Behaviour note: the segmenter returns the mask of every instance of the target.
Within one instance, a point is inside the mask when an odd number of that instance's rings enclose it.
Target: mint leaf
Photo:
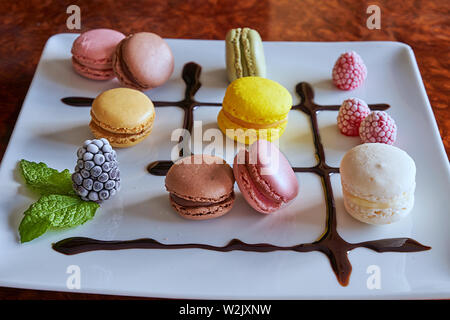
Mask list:
[[[66,195],[75,195],[72,185],[71,175],[68,169],[59,172],[55,169],[50,168],[44,163],[38,163],[25,160],[21,160],[19,165],[24,178],[28,187],[33,191],[41,195],[57,194]]]
[[[83,201],[79,197],[75,196],[59,195],[55,194],[53,195],[44,195],[36,202],[29,207],[25,212],[19,227],[19,232],[22,243],[30,241],[42,235],[50,228],[59,228],[74,227],[80,225],[93,218],[97,209],[99,208],[99,203]]]
[[[22,243],[30,241],[40,236],[46,232],[50,228],[51,224],[50,220],[37,218],[32,215],[28,215],[23,218],[19,227],[20,241]]]

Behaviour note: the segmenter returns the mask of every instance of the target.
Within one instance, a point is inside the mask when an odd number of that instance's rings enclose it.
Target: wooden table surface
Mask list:
[[[248,26],[258,30],[264,40],[303,41],[359,41],[384,40],[404,42],[411,46],[414,51],[448,156],[450,152],[450,109],[449,105],[450,87],[450,2],[438,0],[355,1],[329,0],[192,0],[128,1],[115,0],[101,1],[73,1],[81,10],[81,30],[68,30],[66,24],[68,16],[66,10],[71,1],[29,0],[25,1],[0,1],[0,90],[2,98],[0,105],[0,161],[4,153],[45,43],[51,35],[64,32],[78,32],[101,27],[114,28],[126,34],[141,31],[155,32],[165,38],[223,39],[228,29],[241,26]],[[123,297],[15,289],[0,287],[0,299],[127,299]],[[370,15],[365,12],[370,4],[377,4],[381,10],[381,29],[368,30],[366,21]]]

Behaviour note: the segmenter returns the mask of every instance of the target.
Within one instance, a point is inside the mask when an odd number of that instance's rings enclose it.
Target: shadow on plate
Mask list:
[[[184,95],[185,85],[182,79],[181,74],[177,76],[172,75],[172,77],[160,87],[158,87],[144,91],[143,92],[153,101],[171,101],[176,102],[184,99]],[[166,90],[171,92],[170,97],[162,99],[157,97],[165,94]]]
[[[203,88],[216,88],[225,90],[229,84],[227,76],[227,73],[225,68],[214,68],[216,69],[203,70],[201,74],[202,89]],[[220,101],[213,101],[216,102],[222,102]]]
[[[169,197],[169,193],[165,193],[160,195],[151,197],[144,201],[130,205],[124,207],[124,215],[142,219],[147,219],[150,221],[160,221],[170,223],[212,223],[221,221],[225,222],[226,220],[238,217],[239,219],[246,218],[246,219],[255,217],[260,218],[259,214],[248,206],[241,198],[240,193],[236,195],[236,200],[233,209],[225,215],[216,219],[197,221],[186,219],[180,216],[173,208],[170,203]],[[238,207],[247,206],[246,210],[235,210],[238,204]]]
[[[32,198],[36,198],[36,194],[32,192],[26,187],[26,183],[22,175],[21,170],[19,164],[21,163],[18,161],[16,165],[16,167],[13,173],[13,177],[15,182],[16,182],[20,185],[17,189],[17,193],[24,196]]]
[[[152,221],[158,221],[171,223],[175,223],[179,222],[183,220],[172,208],[170,204],[169,197],[169,193],[165,193],[160,195],[154,196],[149,195],[148,199],[141,202],[136,203],[123,207],[124,216],[136,218],[144,220],[148,220],[148,224]]]
[[[351,137],[341,134],[337,126],[338,125],[327,125],[320,128],[320,132],[322,141],[324,145],[325,149],[329,149],[340,152],[345,153],[349,150],[361,143],[360,137]]]
[[[314,90],[315,88],[316,90],[318,89],[326,91],[334,91],[338,90],[334,85],[330,74],[330,78],[328,79],[324,79],[314,82],[310,83]]]
[[[77,146],[81,145],[85,140],[89,139],[93,139],[93,136],[90,130],[87,122],[85,125],[81,125],[57,131],[40,134],[42,138],[46,139],[60,143],[72,145]]]
[[[314,148],[313,131],[312,133],[311,125],[309,119],[306,119],[306,126],[304,125],[305,123],[300,123],[296,124],[296,119],[290,119],[287,127],[284,133],[280,139],[280,145],[287,147],[288,146],[294,146],[295,148],[304,146],[308,146],[310,148]],[[290,113],[301,112],[296,110],[291,110]],[[299,148],[299,152],[303,151]],[[302,116],[307,117],[307,116],[302,114]]]
[[[17,230],[23,217],[23,213],[28,209],[30,205],[38,199],[38,196],[32,192],[27,188],[19,167],[19,163],[18,161],[16,167],[13,173],[13,177],[15,182],[19,183],[19,187],[17,189],[17,193],[26,197],[30,199],[29,200],[12,210],[10,214],[8,219],[9,225],[12,230]],[[15,232],[15,237],[18,242],[20,242],[19,236]]]
[[[90,94],[86,93],[83,96],[88,96],[95,97],[99,92],[113,88],[120,87],[120,85],[117,79],[102,81],[92,80],[81,76],[73,70],[70,59],[53,59],[49,60],[41,60],[40,70],[44,76],[46,78],[52,82],[71,89],[71,91],[79,91],[90,92]]]

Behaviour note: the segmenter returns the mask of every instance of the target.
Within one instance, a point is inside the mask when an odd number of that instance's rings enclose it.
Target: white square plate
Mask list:
[[[315,241],[325,229],[326,207],[320,178],[312,173],[298,173],[300,193],[293,203],[274,216],[263,216],[252,210],[244,201],[236,187],[237,198],[233,210],[226,216],[210,221],[187,221],[178,216],[171,207],[164,186],[164,177],[148,175],[146,165],[154,160],[168,159],[176,142],[170,140],[172,131],[182,126],[183,110],[176,108],[157,108],[153,132],[144,142],[132,148],[117,150],[121,168],[122,190],[114,199],[104,203],[94,219],[82,226],[64,231],[52,231],[26,244],[19,244],[17,230],[24,212],[37,198],[26,191],[16,170],[19,159],[46,163],[59,170],[75,167],[76,150],[83,141],[92,137],[88,127],[90,108],[74,108],[64,105],[59,99],[68,96],[94,97],[104,90],[119,86],[117,81],[98,82],[84,79],[73,72],[70,59],[70,47],[77,34],[58,34],[48,40],[1,165],[0,176],[0,286],[67,291],[68,267],[75,264],[81,271],[81,292],[160,297],[193,298],[450,298],[449,206],[450,176],[449,165],[411,47],[393,42],[351,42],[329,43],[270,42],[264,43],[269,77],[285,86],[298,104],[295,85],[303,80],[311,83],[315,91],[315,101],[319,104],[338,105],[347,97],[356,96],[370,103],[387,103],[391,105],[389,112],[400,127],[396,146],[405,150],[415,159],[417,167],[416,205],[410,216],[393,225],[379,227],[366,225],[351,218],[344,210],[338,174],[331,176],[337,211],[338,231],[346,241],[355,242],[385,238],[409,237],[433,248],[428,251],[413,253],[378,253],[362,248],[351,251],[349,257],[353,270],[348,287],[339,284],[326,256],[320,252],[300,253],[290,251],[262,253],[236,251],[225,253],[197,249],[96,251],[70,256],[53,251],[51,244],[67,237],[82,236],[108,240],[150,237],[164,243],[203,243],[222,246],[235,237],[249,243],[264,242],[285,246]],[[163,86],[146,93],[154,100],[178,101],[183,98],[185,87],[180,72],[186,62],[194,61],[202,66],[201,87],[195,98],[199,101],[221,102],[227,85],[223,41],[183,40],[168,39],[175,56],[175,70],[170,80]],[[294,166],[307,167],[316,165],[311,127],[308,116],[294,109],[290,114],[288,128],[280,140],[280,147]],[[330,81],[331,70],[336,58],[346,50],[355,50],[363,57],[368,69],[368,78],[362,87],[351,92],[338,91]],[[359,142],[359,138],[349,138],[339,134],[336,124],[336,112],[322,111],[318,118],[328,164],[337,167],[344,153]],[[203,120],[203,128],[217,128],[216,117],[219,107],[198,108],[194,114],[195,120]],[[367,283],[372,265],[379,267],[381,289],[369,289]],[[229,164],[234,154],[225,155]]]

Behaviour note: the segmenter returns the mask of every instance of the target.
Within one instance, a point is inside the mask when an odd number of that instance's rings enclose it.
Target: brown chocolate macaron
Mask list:
[[[181,159],[172,166],[166,175],[165,184],[167,190],[170,194],[170,202],[174,209],[184,218],[195,220],[202,220],[215,218],[223,215],[230,211],[233,205],[235,198],[233,189],[235,180],[232,169],[222,158],[214,156],[198,154]]]

